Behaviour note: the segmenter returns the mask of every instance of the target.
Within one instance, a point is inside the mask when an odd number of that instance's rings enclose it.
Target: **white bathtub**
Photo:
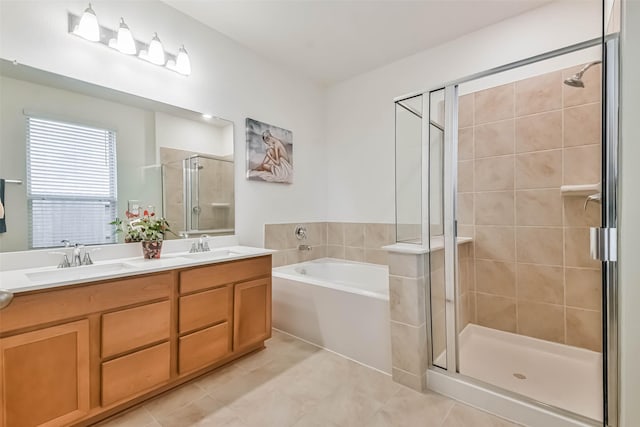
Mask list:
[[[386,373],[391,374],[391,357],[389,308],[388,266],[355,262],[326,258],[280,267],[273,269],[273,324],[275,328],[340,354]]]

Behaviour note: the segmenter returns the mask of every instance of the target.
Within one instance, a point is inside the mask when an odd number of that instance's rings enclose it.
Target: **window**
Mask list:
[[[63,239],[84,244],[115,243],[115,229],[108,223],[115,219],[117,210],[116,181],[116,132],[108,130],[46,119],[27,117],[27,189],[29,224],[29,239],[31,248],[42,248],[60,246]]]

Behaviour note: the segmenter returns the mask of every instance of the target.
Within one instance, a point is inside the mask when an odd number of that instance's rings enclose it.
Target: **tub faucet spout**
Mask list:
[[[311,251],[313,249],[311,245],[303,244],[302,244],[298,246],[298,250],[305,251]]]

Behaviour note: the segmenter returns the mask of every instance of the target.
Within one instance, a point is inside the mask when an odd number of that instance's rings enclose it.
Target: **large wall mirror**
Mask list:
[[[6,232],[0,232],[0,252],[47,248],[63,246],[63,240],[88,245],[115,243],[122,240],[110,223],[115,217],[152,212],[167,219],[174,234],[166,235],[166,239],[203,234],[220,235],[235,233],[233,127],[232,122],[6,61],[0,59],[0,179],[4,179],[4,191],[0,191],[5,212]]]

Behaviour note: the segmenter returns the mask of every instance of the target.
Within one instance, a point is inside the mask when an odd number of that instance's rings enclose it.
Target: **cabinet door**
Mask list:
[[[266,278],[238,284],[235,285],[234,294],[234,351],[240,351],[267,339],[271,336],[271,278]]]
[[[84,416],[89,411],[89,329],[87,319],[0,339],[0,401],[2,405],[0,412],[0,427],[45,426],[50,427],[68,425],[73,421]]]

